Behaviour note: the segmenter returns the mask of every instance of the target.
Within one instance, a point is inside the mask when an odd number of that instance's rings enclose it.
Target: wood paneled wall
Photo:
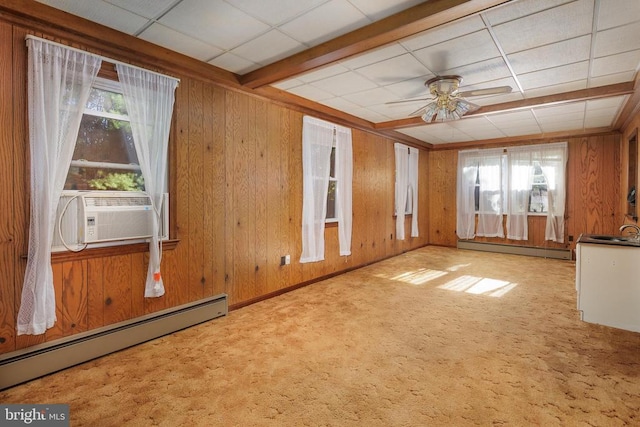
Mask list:
[[[357,130],[353,130],[353,223],[352,256],[339,257],[337,227],[328,227],[325,232],[326,244],[325,261],[300,265],[302,201],[302,114],[255,95],[225,88],[205,79],[177,75],[181,80],[177,90],[170,147],[171,238],[179,240],[173,249],[163,251],[162,270],[166,293],[162,298],[143,298],[148,255],[144,250],[65,258],[53,263],[58,318],[56,325],[41,336],[15,336],[15,320],[19,305],[28,247],[29,187],[29,164],[26,110],[26,56],[25,35],[34,30],[0,21],[0,177],[0,354],[84,332],[218,294],[228,293],[230,305],[239,306],[304,283],[374,262],[428,244],[429,152],[420,151],[419,198],[420,238],[409,238],[410,218],[406,218],[407,239],[402,241],[395,240],[394,195],[394,142],[381,136]],[[280,266],[280,257],[291,255],[291,265]],[[98,46],[91,46],[91,51],[100,53]]]
[[[621,138],[619,134],[574,138],[568,138],[567,188],[565,238],[565,244],[560,244],[544,240],[545,225],[546,217],[529,216],[529,240],[522,241],[494,238],[477,238],[475,240],[538,247],[558,247],[575,249],[575,242],[581,233],[601,234],[616,234],[624,219],[619,200],[624,196],[620,192],[621,160]],[[449,246],[456,246],[456,188],[457,150],[430,151],[429,178],[431,185],[430,199],[431,207],[429,218],[430,236],[430,244]],[[537,140],[531,144],[546,142]]]

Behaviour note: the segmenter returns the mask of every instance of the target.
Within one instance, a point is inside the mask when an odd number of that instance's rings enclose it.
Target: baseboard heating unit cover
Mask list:
[[[70,337],[30,347],[26,349],[0,355],[0,390],[106,355],[177,331],[194,325],[226,315],[228,311],[227,296],[224,294],[154,313],[128,321],[97,329]]]
[[[572,260],[572,253],[570,249],[554,248],[534,247],[513,245],[465,240],[458,240],[457,244],[457,248],[489,252],[511,254],[542,257],[546,258]]]

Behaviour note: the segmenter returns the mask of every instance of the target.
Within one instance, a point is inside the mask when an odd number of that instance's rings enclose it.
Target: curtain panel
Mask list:
[[[57,208],[71,161],[83,113],[93,83],[101,65],[101,58],[40,39],[27,38],[28,56],[28,103],[31,188],[30,198],[31,208],[30,214],[28,258],[17,321],[17,334],[41,334],[54,325],[56,318],[51,253]]]
[[[419,156],[419,149],[412,147],[409,148],[408,171],[408,178],[410,189],[412,196],[412,214],[411,237],[419,237],[418,220],[418,213],[419,203],[418,194]]]
[[[324,260],[324,235],[327,205],[327,197],[330,172],[332,146],[336,146],[335,169],[335,177],[337,181],[336,196],[336,212],[338,223],[339,250],[341,256],[351,255],[352,215],[352,137],[350,129],[322,120],[308,116],[303,117],[303,196],[302,229],[302,251],[300,262],[304,263]]]
[[[352,136],[351,129],[339,126],[336,126],[336,158],[337,202],[338,235],[339,239],[339,251],[341,256],[346,256],[351,255],[352,217],[352,177],[353,173],[352,146]]]
[[[479,185],[479,201],[478,220],[476,233],[478,236],[491,237],[504,237],[503,222],[503,196],[502,187],[503,183],[502,164],[503,149],[500,149],[479,150],[479,167],[478,171]]]
[[[563,243],[565,226],[564,218],[566,194],[566,165],[568,158],[567,142],[482,150],[466,150],[458,152],[457,191],[457,234],[460,239],[471,239],[476,236],[504,237],[502,222],[503,212],[507,215],[506,227],[507,231],[507,238],[515,240],[528,240],[528,225],[527,221],[535,168],[538,164],[542,170],[547,188],[547,217],[545,231],[545,239]],[[478,206],[477,213],[475,210],[476,198]],[[507,160],[504,168],[503,159]],[[477,231],[475,221],[477,215]]]
[[[411,223],[411,237],[419,237],[418,220],[418,187],[419,149],[399,143],[394,143],[395,160],[396,170],[395,197],[396,231],[396,238],[399,240],[405,240],[405,219],[406,205],[410,202],[412,218]]]
[[[475,196],[476,180],[478,172],[479,160],[478,150],[466,150],[458,152],[457,180],[456,187],[457,218],[456,223],[456,233],[459,239],[473,239],[475,236]]]
[[[396,240],[405,240],[405,227],[404,223],[405,219],[405,213],[408,193],[407,188],[409,183],[408,176],[409,163],[408,152],[408,146],[400,143],[394,143],[395,159],[395,165],[396,169],[395,174],[395,203],[396,225]]]
[[[160,269],[162,251],[160,239],[160,210],[166,183],[168,156],[168,143],[176,89],[178,83],[176,79],[122,64],[116,64],[116,68],[123,90],[123,94],[130,120],[134,143],[145,184],[145,190],[152,199],[155,212],[152,225],[153,235],[149,246],[150,254],[144,297],[158,297],[164,295],[165,291]]]

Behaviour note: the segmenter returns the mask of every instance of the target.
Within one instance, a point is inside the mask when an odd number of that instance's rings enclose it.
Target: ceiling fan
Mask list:
[[[462,77],[458,75],[446,75],[432,78],[426,81],[425,84],[433,98],[425,98],[404,100],[388,102],[387,104],[393,104],[407,102],[425,101],[429,100],[430,102],[408,115],[411,116],[420,115],[423,120],[427,123],[438,121],[447,121],[460,119],[464,114],[477,110],[480,106],[470,102],[465,99],[466,97],[483,96],[498,94],[510,93],[513,89],[509,86],[503,86],[459,92],[459,87],[462,81]]]

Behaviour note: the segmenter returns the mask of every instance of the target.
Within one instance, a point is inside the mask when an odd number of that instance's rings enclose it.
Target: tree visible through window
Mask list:
[[[97,78],[92,90],[83,115],[73,156],[65,184],[64,190],[113,190],[140,191],[144,190],[144,182],[135,149],[130,123],[119,82]]]
[[[337,190],[336,167],[336,158],[335,135],[334,131],[334,137],[333,146],[331,151],[330,162],[330,169],[328,186],[327,199],[327,205],[326,222],[337,222],[336,200]]]

